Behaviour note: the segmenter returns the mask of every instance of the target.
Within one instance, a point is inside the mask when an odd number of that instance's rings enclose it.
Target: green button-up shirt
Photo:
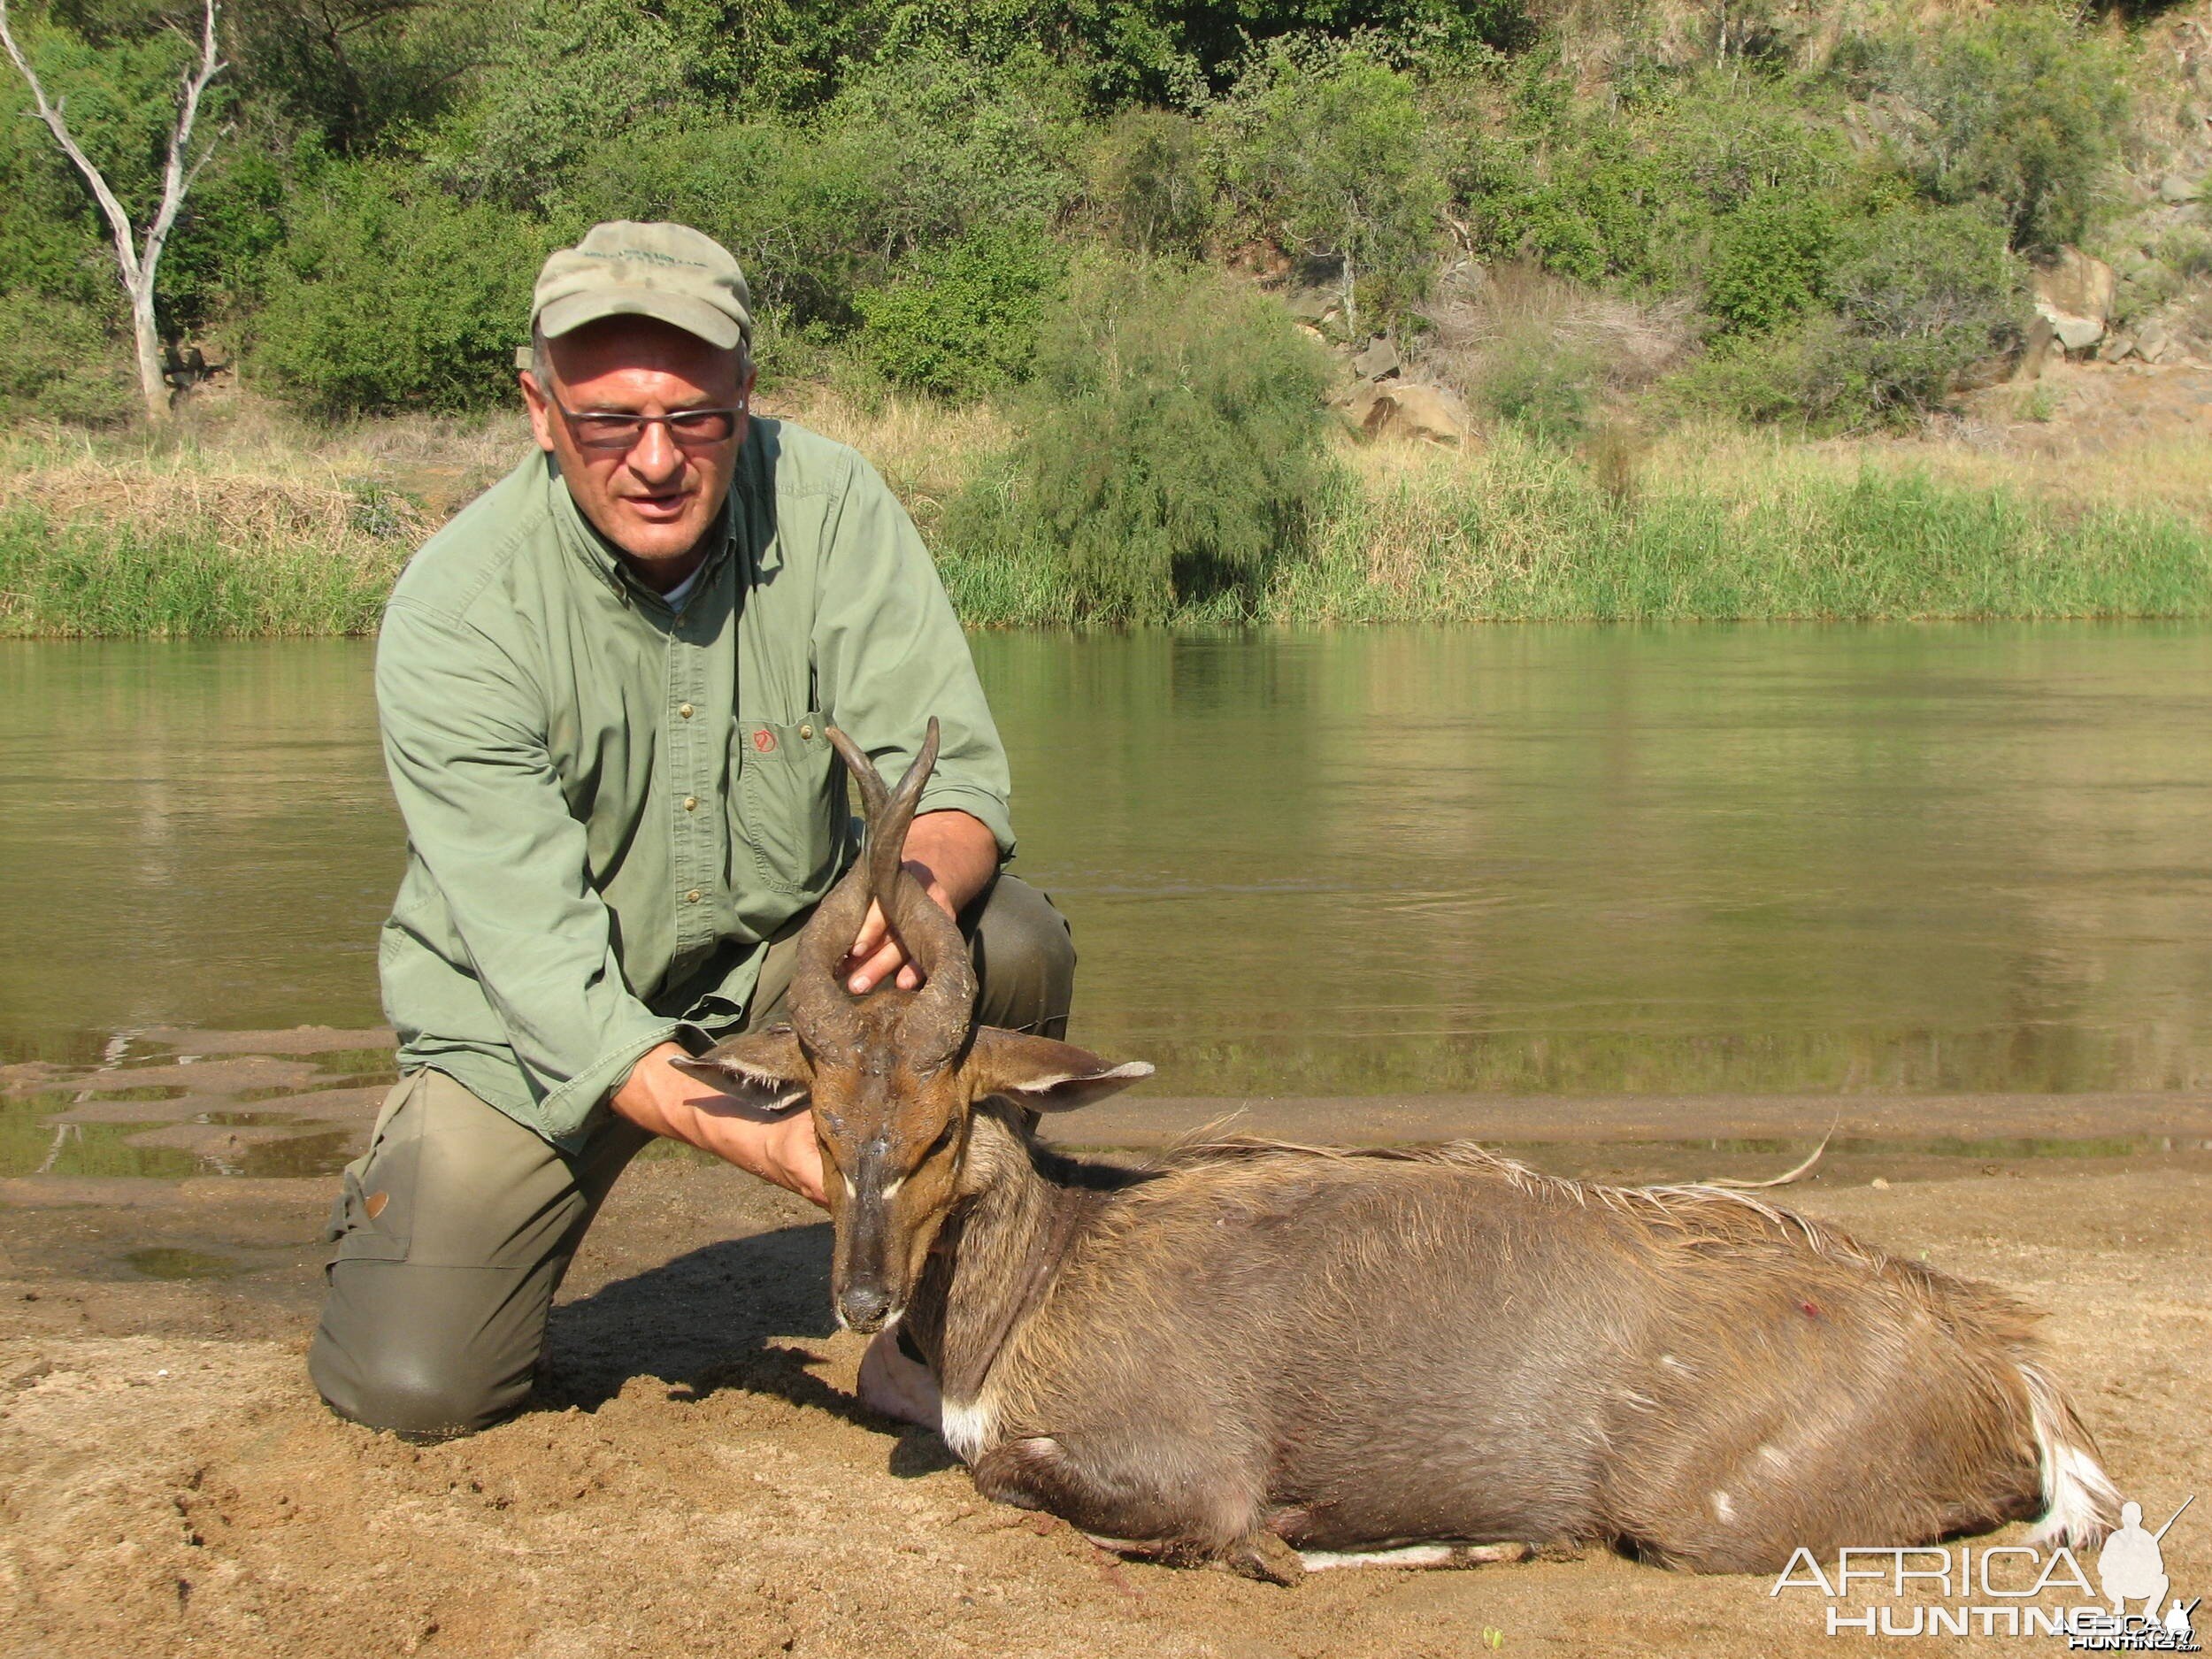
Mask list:
[[[823,729],[834,721],[895,778],[918,750],[933,713],[942,725],[941,756],[920,810],[958,808],[983,821],[1011,854],[1007,764],[963,635],[926,551],[887,487],[853,450],[786,423],[757,418],[741,453],[718,544],[679,610],[635,580],[583,518],[549,457],[535,454],[434,536],[407,565],[385,612],[377,655],[376,691],[388,766],[410,836],[407,869],[379,951],[385,1009],[400,1038],[402,1070],[434,1067],[549,1139],[573,1148],[641,1054],[692,1026],[710,1035],[737,1024],[754,989],[765,942],[826,892],[855,850],[843,773]]]

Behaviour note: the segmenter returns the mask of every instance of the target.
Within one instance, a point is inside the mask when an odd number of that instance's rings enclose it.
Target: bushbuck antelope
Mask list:
[[[1696,1186],[1621,1189],[1546,1177],[1467,1143],[1415,1152],[1353,1152],[1240,1141],[1189,1147],[1140,1166],[1063,1156],[1033,1139],[1028,1113],[1075,1107],[1149,1074],[1060,1042],[973,1025],[974,979],[958,930],[901,865],[903,839],[935,754],[935,728],[895,793],[842,733],[830,733],[865,797],[867,849],[803,933],[787,1026],[729,1039],[693,1067],[763,1103],[811,1102],[835,1225],[832,1287],[841,1322],[863,1333],[902,1322],[941,1387],[941,1431],[987,1497],[1054,1512],[1114,1547],[1179,1561],[1218,1560],[1263,1578],[1359,1559],[1428,1564],[1496,1558],[1484,1545],[1605,1543],[1675,1567],[1717,1571],[1778,1571],[1798,1547],[1906,1546],[2040,1515],[2039,1540],[2093,1541],[2117,1507],[2088,1434],[2037,1356],[2026,1312],[2001,1294],[1888,1256],[1745,1194]],[[873,896],[926,981],[853,998],[835,974]]]

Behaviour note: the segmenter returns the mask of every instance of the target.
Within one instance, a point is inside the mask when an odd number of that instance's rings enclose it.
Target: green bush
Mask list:
[[[1091,157],[1089,196],[1102,228],[1118,246],[1141,257],[1202,253],[1216,220],[1216,183],[1199,124],[1179,111],[1133,108],[1120,111],[1096,138]]]
[[[1711,248],[1732,217],[1748,210],[1759,222],[1739,233],[1741,253],[1755,261],[1762,231],[1770,241],[1786,230],[1768,204],[1849,200],[1860,187],[1850,150],[1837,132],[1816,120],[1802,84],[1767,78],[1704,75],[1670,84],[1626,106],[1578,97],[1554,65],[1540,58],[1517,73],[1503,123],[1474,123],[1449,173],[1453,200],[1470,225],[1479,251],[1492,258],[1533,257],[1556,273],[1586,283],[1613,282],[1636,287],[1682,288],[1706,278]]]
[[[1443,183],[1424,142],[1428,122],[1410,78],[1356,50],[1305,55],[1279,50],[1257,64],[1220,113],[1229,178],[1255,227],[1289,250],[1340,254],[1345,258],[1348,326],[1355,334],[1398,326],[1427,292],[1440,239]]]
[[[1822,198],[1770,192],[1749,202],[1721,221],[1715,233],[1706,286],[1705,306],[1726,333],[1767,333],[1808,311],[1827,297],[1833,280],[1836,230],[1830,204]]]
[[[1831,282],[1835,310],[1815,312],[1765,334],[1722,337],[1707,356],[1674,378],[1671,391],[1687,407],[1747,421],[1793,420],[1824,428],[1851,427],[1921,416],[1947,402],[1969,368],[2002,349],[2016,326],[2023,277],[2000,229],[1971,209],[1905,210],[1859,222],[1840,233]]]
[[[141,406],[128,347],[112,337],[99,311],[30,292],[0,293],[0,417],[26,417],[96,425],[122,423]]]
[[[1564,444],[1586,432],[1598,395],[1601,370],[1594,356],[1537,327],[1514,329],[1502,335],[1485,355],[1480,377],[1473,390],[1477,408],[1494,419],[1508,423],[1542,442]]]
[[[2078,12],[2037,0],[1929,27],[1916,22],[1873,50],[1872,80],[1921,113],[1900,135],[1903,154],[1924,190],[1939,204],[1979,205],[2003,224],[2014,249],[2041,253],[2084,238],[2096,218],[2098,185],[2117,153],[2129,111],[2125,58],[2098,31],[2084,25]]]
[[[333,167],[299,204],[256,328],[255,362],[302,408],[327,418],[405,410],[457,411],[490,406],[511,396],[514,348],[526,342],[531,284],[554,238],[544,226],[488,203],[457,203],[418,174],[373,165]]]
[[[863,358],[890,383],[953,401],[969,401],[1026,378],[1048,295],[1061,276],[1057,253],[1038,233],[994,228],[978,231],[948,245],[926,250],[908,261],[897,282],[855,296],[863,324],[856,343]]]
[[[1859,365],[1873,411],[1923,413],[1944,401],[1966,369],[2007,345],[2024,309],[2024,273],[2006,248],[2003,234],[1972,209],[1894,211],[1856,227],[1833,278],[1836,303],[1859,348]]]
[[[1306,546],[1311,506],[1331,470],[1323,443],[1328,420],[1318,401],[1329,377],[1326,358],[1269,302],[1203,271],[1099,261],[1078,268],[1069,296],[1047,326],[1023,422],[1025,436],[1002,472],[980,480],[949,512],[943,532],[956,596],[978,586],[1067,591],[1072,613],[1098,620],[1144,622],[1179,616],[1248,614],[1278,561],[1297,557]]]

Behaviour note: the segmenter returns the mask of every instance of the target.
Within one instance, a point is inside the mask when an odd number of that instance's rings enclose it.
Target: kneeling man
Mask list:
[[[310,1366],[321,1395],[343,1417],[426,1440],[475,1431],[517,1409],[531,1389],[554,1293],[597,1208],[627,1161],[655,1135],[695,1145],[819,1203],[821,1168],[808,1113],[758,1122],[671,1064],[721,1036],[780,1018],[797,930],[856,853],[841,766],[824,733],[834,722],[896,777],[939,718],[942,750],[906,847],[909,866],[971,938],[983,1023],[1058,1035],[1071,999],[1074,959],[1065,924],[1041,895],[999,870],[1011,849],[1007,764],[956,618],[915,529],[878,475],[850,449],[749,411],[751,310],[737,262],[711,239],[681,226],[611,223],[547,261],[533,299],[533,367],[519,377],[540,450],[424,546],[398,582],[381,626],[375,681],[387,763],[409,833],[408,868],[380,947],[381,982],[403,1072],[334,1206],[327,1296]],[[872,911],[846,966],[854,992],[913,972]]]

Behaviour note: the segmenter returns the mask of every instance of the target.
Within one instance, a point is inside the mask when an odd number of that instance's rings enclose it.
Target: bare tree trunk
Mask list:
[[[110,227],[122,282],[129,303],[136,361],[149,421],[157,424],[166,421],[170,410],[154,303],[158,265],[180,209],[193,183],[212,153],[217,140],[211,140],[196,160],[187,161],[202,96],[211,80],[227,65],[218,58],[216,39],[217,0],[204,0],[204,27],[197,61],[187,69],[181,80],[178,111],[168,145],[162,198],[141,240],[119,199],[68,130],[61,102],[50,101],[11,29],[6,0],[0,0],[0,42],[33,91],[37,112],[60,148],[84,177]]]

